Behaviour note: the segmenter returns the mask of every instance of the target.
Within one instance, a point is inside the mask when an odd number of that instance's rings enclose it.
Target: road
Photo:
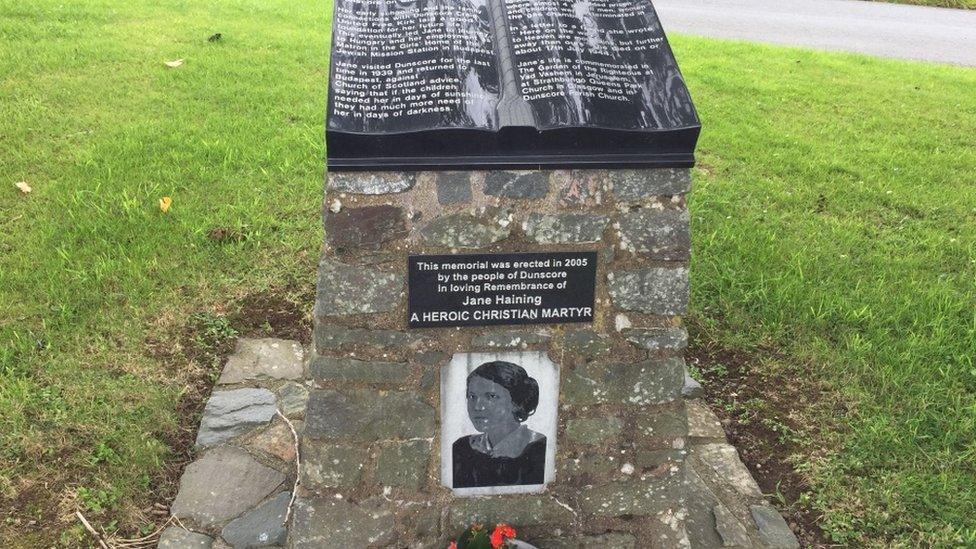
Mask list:
[[[976,11],[893,4],[855,0],[652,0],[666,31],[722,38],[727,38],[822,49],[857,52],[884,57],[976,66]]]

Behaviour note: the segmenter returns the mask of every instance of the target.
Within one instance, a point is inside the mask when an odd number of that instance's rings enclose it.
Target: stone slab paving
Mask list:
[[[165,529],[158,546],[165,549],[270,547],[281,547],[287,539],[286,519],[296,476],[297,445],[292,429],[301,433],[309,392],[305,349],[297,341],[269,339],[241,339],[226,364],[214,390],[205,407],[196,442],[196,459],[185,468],[171,511],[177,525]]]
[[[686,467],[655,470],[653,482],[631,483],[622,480],[587,490],[576,510],[553,497],[523,496],[517,506],[512,499],[457,499],[444,508],[378,496],[356,502],[357,487],[366,480],[365,462],[376,459],[371,481],[408,493],[422,491],[434,426],[433,411],[408,392],[362,393],[350,397],[369,400],[367,408],[377,412],[361,418],[345,415],[348,398],[318,390],[309,405],[309,387],[313,384],[304,352],[293,341],[243,340],[220,378],[240,380],[232,384],[219,384],[203,412],[197,459],[187,466],[171,511],[184,527],[172,526],[163,532],[158,547],[170,549],[225,547],[280,547],[303,548],[406,547],[397,534],[398,515],[409,517],[413,538],[433,540],[427,544],[412,543],[409,547],[439,547],[445,535],[460,530],[472,520],[507,520],[519,526],[573,524],[577,513],[612,516],[658,509],[654,546],[799,548],[799,544],[780,514],[770,506],[734,448],[727,443],[720,421],[698,397],[701,387],[686,383],[684,405],[673,414],[662,411],[638,427],[666,438],[671,431],[687,429],[687,448],[644,453],[634,459],[638,467],[669,463],[670,454],[684,454]],[[532,541],[541,549],[590,548],[630,549],[645,546],[628,533],[551,535],[559,528],[542,530]],[[297,453],[291,429],[278,415],[279,410],[301,434],[307,418],[316,430],[341,434],[351,440],[347,446],[317,444],[315,437],[301,439],[301,480],[289,523],[285,525],[295,479]],[[633,474],[634,467],[596,456],[560,466],[559,474],[585,477]],[[612,416],[574,421],[567,427],[566,436],[612,442],[620,426],[620,418]],[[388,437],[389,424],[418,436],[414,440],[368,444]],[[488,347],[519,346],[508,334],[482,342]],[[573,337],[581,351],[594,344],[593,338]],[[390,341],[409,342],[409,334],[390,334]],[[661,334],[665,341],[673,341],[674,334]],[[612,397],[613,383],[605,384]]]

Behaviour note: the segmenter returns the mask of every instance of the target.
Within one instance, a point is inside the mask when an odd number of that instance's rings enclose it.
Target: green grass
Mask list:
[[[0,0],[0,239],[0,498],[7,530],[27,547],[60,537],[52,513],[72,511],[77,502],[98,523],[138,521],[137,509],[152,501],[145,492],[161,474],[163,461],[170,456],[165,441],[177,427],[176,408],[188,375],[147,352],[146,341],[155,339],[161,352],[180,351],[179,333],[194,310],[221,314],[222,306],[240,296],[297,281],[309,285],[321,239],[318,215],[324,167],[323,120],[326,81],[328,12],[325,5],[308,2],[218,0],[40,1]],[[218,243],[206,237],[210,228],[229,227],[247,237],[242,242]],[[156,203],[164,195],[173,197],[173,208],[163,216]],[[26,197],[13,187],[16,181],[27,181],[35,191]],[[167,68],[163,61],[185,58],[182,68]],[[64,543],[72,546],[77,527],[65,535]],[[219,43],[206,40],[215,31],[224,34]],[[18,524],[5,511],[16,508]]]
[[[961,9],[976,9],[976,0],[879,0],[886,2],[908,4]]]
[[[294,283],[310,285],[320,240],[319,209],[323,164],[327,7],[322,3],[275,0],[0,1],[0,362],[0,509],[6,509],[0,531],[5,546],[78,545],[80,529],[58,519],[79,504],[98,523],[133,528],[172,456],[167,445],[178,421],[177,406],[195,363],[160,357],[181,356],[180,335],[193,318],[218,319],[238,297]],[[976,369],[972,357],[976,341],[976,71],[689,38],[672,40],[705,124],[694,194],[694,315],[715,342],[745,349],[779,348],[812,378],[827,380],[851,409],[845,417],[822,417],[812,408],[804,420],[826,426],[825,451],[802,462],[814,485],[813,504],[824,511],[827,535],[843,543],[951,544],[976,541],[976,424]],[[242,242],[217,243],[206,236],[215,227],[230,227],[247,237]],[[174,197],[173,208],[164,216],[155,204],[164,195]],[[23,179],[35,189],[25,197],[12,184]],[[179,57],[186,65],[172,70],[162,63]],[[217,31],[223,40],[206,42]]]
[[[684,38],[673,41],[704,123],[696,185],[691,202],[695,252],[692,266],[693,308],[712,338],[732,347],[781,349],[815,376],[830,383],[851,409],[844,418],[808,418],[831,428],[826,437],[830,453],[823,459],[805,460],[815,488],[815,504],[825,512],[824,530],[837,542],[852,543],[892,539],[905,544],[976,543],[976,260],[976,76],[973,70]]]

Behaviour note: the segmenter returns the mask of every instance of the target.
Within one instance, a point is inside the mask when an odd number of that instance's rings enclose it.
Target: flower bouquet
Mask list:
[[[500,523],[489,529],[486,525],[474,524],[463,533],[457,540],[450,543],[447,549],[536,549],[532,546],[515,538],[517,534],[515,529],[504,523]]]

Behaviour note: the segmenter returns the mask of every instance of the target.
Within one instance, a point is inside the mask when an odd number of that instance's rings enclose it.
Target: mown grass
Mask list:
[[[976,0],[879,0],[887,2],[929,6],[934,7],[938,7],[962,9],[976,9]]]
[[[193,311],[218,320],[229,301],[292,281],[310,285],[319,244],[328,17],[325,4],[276,0],[35,1],[0,0],[0,280],[0,534],[4,546],[79,545],[84,537],[66,513],[78,506],[102,525],[138,526],[165,464],[189,365],[167,361],[147,349],[176,348]],[[672,39],[705,125],[693,199],[695,316],[712,340],[746,350],[775,346],[851,404],[847,417],[804,417],[827,427],[824,456],[799,458],[814,485],[811,504],[825,511],[825,532],[837,542],[916,545],[976,542],[974,365],[976,284],[976,71],[678,37]],[[207,236],[213,228],[229,228],[244,238],[218,244]],[[155,204],[165,194],[175,203],[165,216]],[[23,179],[35,189],[24,196],[12,186]],[[186,65],[171,70],[162,63],[179,57]]]
[[[777,348],[835,388],[850,410],[845,417],[805,417],[826,427],[827,457],[799,460],[814,484],[813,504],[825,512],[823,527],[828,536],[839,543],[976,544],[976,258],[976,93],[976,71],[972,70],[679,37],[674,44],[705,124],[692,205],[695,254],[692,267],[694,314],[701,319],[709,335],[728,347]]]
[[[158,481],[176,423],[176,411],[188,372],[176,370],[147,349],[151,340],[160,353],[180,352],[178,335],[196,310],[219,318],[225,305],[241,296],[298,281],[309,285],[320,243],[319,206],[324,167],[323,120],[326,81],[328,12],[325,5],[308,2],[218,0],[38,1],[0,0],[0,257],[0,510],[0,545],[41,546],[56,541],[77,547],[79,526],[62,533],[76,505],[100,524],[140,522],[139,510],[153,499],[148,490]],[[220,243],[207,237],[213,228],[228,228],[241,237]],[[162,195],[173,197],[172,210],[162,215],[156,203]],[[25,196],[13,187],[16,181],[27,181],[34,192]],[[185,58],[184,66],[169,69],[163,61]],[[222,40],[207,42],[218,31]]]

